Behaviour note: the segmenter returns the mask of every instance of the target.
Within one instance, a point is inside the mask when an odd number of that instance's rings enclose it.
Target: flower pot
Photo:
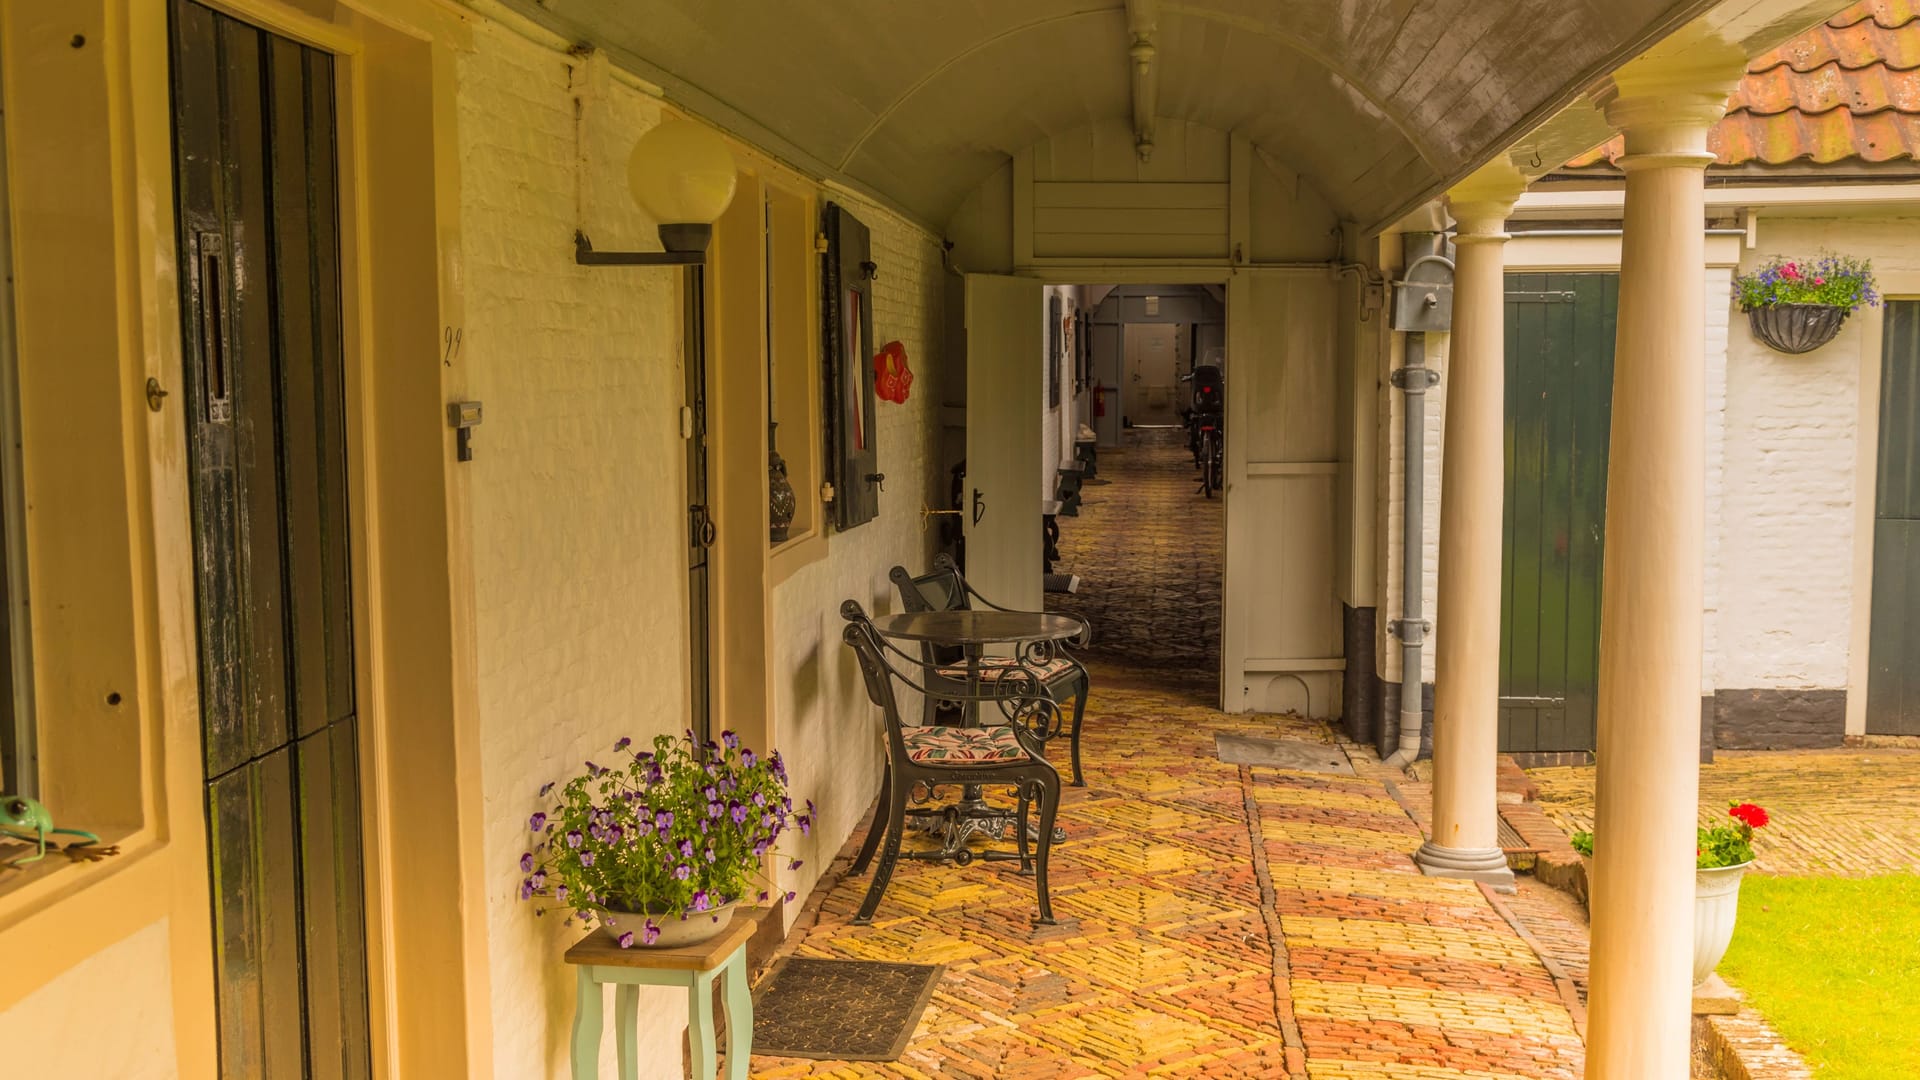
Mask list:
[[[727,928],[738,906],[738,901],[724,904],[705,912],[688,912],[685,918],[640,912],[610,911],[599,919],[599,932],[616,941],[630,930],[634,935],[630,947],[664,949],[695,945],[718,936]],[[658,939],[650,944],[645,941],[644,929],[647,918],[652,918],[659,931]]]
[[[1743,875],[1752,864],[1748,862],[1728,867],[1696,870],[1696,897],[1694,915],[1693,982],[1697,987],[1711,976],[1729,946],[1736,922],[1739,887]]]
[[[1817,304],[1775,304],[1746,309],[1753,334],[1771,349],[1788,354],[1801,354],[1827,344],[1838,334],[1850,312],[1848,308]]]

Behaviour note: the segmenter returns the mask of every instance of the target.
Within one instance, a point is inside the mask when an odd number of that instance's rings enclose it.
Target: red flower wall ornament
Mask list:
[[[902,342],[895,340],[887,343],[873,358],[875,370],[875,393],[880,399],[903,405],[907,400],[913,377],[908,365],[907,352]]]

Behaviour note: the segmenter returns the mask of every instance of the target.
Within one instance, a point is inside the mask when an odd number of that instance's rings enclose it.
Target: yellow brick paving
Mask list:
[[[1415,1080],[1578,1077],[1583,1053],[1571,1019],[1540,962],[1470,884],[1421,877],[1408,860],[1418,829],[1376,780],[1224,766],[1214,755],[1214,735],[1221,732],[1330,740],[1323,726],[1289,718],[1227,716],[1193,703],[1189,692],[1099,667],[1085,740],[1091,788],[1070,794],[1062,815],[1068,838],[1055,849],[1054,900],[1059,926],[1032,927],[1032,884],[1005,864],[902,863],[871,927],[850,925],[868,879],[829,876],[790,945],[798,955],[943,963],[947,972],[903,1057],[898,1062],[844,1063],[756,1057],[756,1077],[1066,1077],[1181,1076]],[[1254,871],[1254,836],[1268,863],[1265,881]]]
[[[1773,819],[1757,846],[1757,869],[1770,873],[1855,876],[1894,872],[1920,872],[1920,751],[1905,749],[1848,749],[1811,751],[1718,752],[1715,762],[1701,766],[1701,821],[1721,819],[1730,800],[1750,800],[1767,807]],[[1530,770],[1529,775],[1539,784],[1542,809],[1568,832],[1592,829],[1595,769],[1587,766]]]
[[[1084,576],[1087,587],[1062,605],[1086,613],[1096,626],[1094,689],[1084,736],[1088,789],[1068,792],[1052,872],[1057,927],[1031,927],[1032,884],[1005,864],[902,863],[871,927],[850,926],[868,879],[841,877],[858,835],[817,890],[787,946],[800,955],[946,964],[946,972],[904,1055],[896,1062],[842,1063],[756,1057],[755,1077],[1057,1078],[1144,1076],[1268,1077],[1311,1080],[1478,1080],[1579,1077],[1583,1050],[1548,973],[1473,884],[1419,876],[1408,857],[1421,835],[1379,779],[1236,768],[1217,761],[1214,739],[1220,733],[1333,741],[1325,726],[1291,718],[1226,716],[1202,704],[1216,692],[1220,505],[1197,497],[1177,433],[1131,432],[1128,452],[1101,455],[1100,475],[1113,482],[1088,488],[1082,517],[1063,519],[1063,570]]]

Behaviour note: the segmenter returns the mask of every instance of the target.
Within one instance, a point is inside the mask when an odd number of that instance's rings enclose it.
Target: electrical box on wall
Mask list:
[[[1394,282],[1389,322],[1391,330],[1413,332],[1449,332],[1451,328],[1454,263],[1440,255],[1426,255],[1415,259],[1407,266],[1403,279]]]

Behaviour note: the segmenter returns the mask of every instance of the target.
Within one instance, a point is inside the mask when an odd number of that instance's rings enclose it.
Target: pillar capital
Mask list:
[[[1527,178],[1504,159],[1496,159],[1476,171],[1449,189],[1446,196],[1448,209],[1457,224],[1455,243],[1499,242],[1508,239],[1503,226],[1528,184]]]
[[[1619,163],[1623,169],[1665,166],[1704,167],[1714,159],[1706,146],[1708,132],[1724,115],[1728,99],[1746,70],[1747,56],[1738,46],[1710,40],[1688,42],[1685,48],[1644,56],[1618,69],[1593,97],[1610,125],[1624,136],[1626,155]]]

